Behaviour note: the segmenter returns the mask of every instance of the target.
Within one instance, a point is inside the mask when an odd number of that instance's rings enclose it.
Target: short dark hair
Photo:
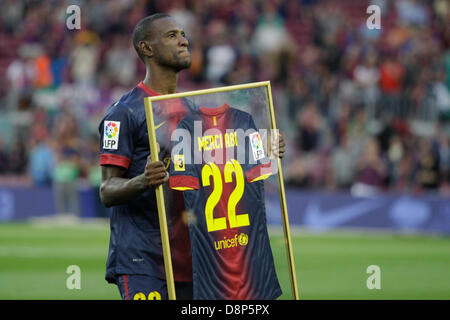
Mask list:
[[[133,31],[132,37],[133,45],[137,53],[141,60],[145,63],[144,56],[141,51],[139,47],[139,42],[146,40],[150,40],[151,30],[152,25],[154,21],[162,18],[166,18],[171,16],[164,13],[157,13],[146,17],[140,20],[136,25]]]

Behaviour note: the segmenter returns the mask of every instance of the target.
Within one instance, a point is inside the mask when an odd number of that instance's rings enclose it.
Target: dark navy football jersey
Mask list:
[[[106,279],[110,282],[115,282],[116,275],[125,274],[136,274],[156,276],[165,279],[161,240],[156,199],[154,190],[148,190],[128,203],[112,207],[110,221],[111,232],[106,272]],[[149,89],[142,83],[127,93],[117,102],[108,109],[99,126],[100,137],[100,164],[120,166],[126,170],[124,178],[132,178],[144,173],[147,158],[150,154],[144,102],[144,98],[157,94]],[[170,219],[170,239],[175,281],[192,281],[191,261],[188,229],[181,216],[184,210],[183,195],[179,192],[170,190],[166,183],[165,188],[165,195],[168,200],[167,207],[167,212]],[[176,128],[178,122],[188,114],[194,107],[189,101],[177,99],[155,106],[155,119],[157,139],[160,145],[160,159],[170,160],[170,131]]]
[[[180,139],[173,149],[169,183],[171,188],[183,191],[186,209],[190,210],[189,227],[192,254],[194,299],[275,299],[281,295],[281,291],[275,269],[267,229],[264,196],[264,179],[272,174],[271,163],[265,155],[263,143],[250,114],[225,105],[212,109],[200,108],[198,112],[189,115],[179,123],[178,127]]]

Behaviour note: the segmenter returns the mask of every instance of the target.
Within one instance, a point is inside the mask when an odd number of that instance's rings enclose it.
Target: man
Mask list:
[[[168,181],[169,176],[163,161],[152,162],[150,158],[144,103],[144,98],[153,95],[175,93],[177,89],[178,73],[182,70],[190,67],[189,43],[184,32],[170,16],[165,14],[155,14],[139,21],[133,32],[133,43],[137,53],[146,66],[146,78],[109,108],[100,124],[101,148],[100,163],[102,167],[102,182],[100,188],[100,196],[104,205],[112,208],[110,223],[111,232],[106,274],[106,280],[117,285],[123,299],[167,299],[168,295],[165,279],[157,208],[154,188]],[[182,195],[173,190],[170,196],[178,201],[171,201],[174,205],[168,209],[168,215],[177,218],[174,229],[177,234],[172,234],[171,245],[173,250],[175,287],[177,299],[192,299],[192,267],[187,226],[182,224],[181,213],[183,209]],[[284,140],[280,134],[278,156],[284,157]]]

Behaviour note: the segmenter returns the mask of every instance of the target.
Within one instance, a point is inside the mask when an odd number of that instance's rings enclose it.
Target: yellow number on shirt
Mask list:
[[[227,228],[226,217],[214,218],[213,213],[215,208],[219,201],[223,191],[223,185],[221,172],[217,165],[212,162],[203,166],[202,173],[202,182],[203,186],[210,186],[210,177],[213,176],[214,188],[206,203],[205,212],[206,221],[208,232],[222,230]],[[250,225],[248,214],[244,214],[236,215],[236,208],[237,204],[243,196],[245,183],[244,182],[244,175],[241,165],[234,159],[232,159],[226,163],[224,170],[224,179],[226,184],[232,182],[232,173],[234,172],[236,179],[236,185],[228,200],[228,217],[230,228],[242,227]]]
[[[243,171],[241,166],[235,159],[231,159],[231,161],[227,162],[225,166],[224,173],[224,179],[226,184],[232,182],[232,173],[235,172],[236,182],[236,186],[229,198],[228,203],[228,216],[230,227],[231,228],[246,226],[250,225],[248,214],[244,214],[236,215],[236,208],[237,204],[243,196],[244,190],[244,176]]]
[[[159,292],[157,291],[154,291],[150,292],[148,296],[148,300],[161,300],[161,296]]]
[[[148,300],[161,300],[161,296],[159,292],[157,291],[151,291],[148,296]],[[147,298],[144,293],[140,292],[139,292],[134,295],[134,300],[147,300]]]
[[[223,190],[221,175],[219,168],[213,163],[211,163],[204,166],[202,170],[202,180],[203,186],[210,186],[210,178],[212,175],[214,184],[214,188],[206,203],[205,212],[207,226],[208,232],[226,229],[226,217],[216,218],[213,217],[213,212],[215,207],[219,201]]]
[[[143,294],[145,293],[139,292],[135,294],[133,299],[136,300],[146,300],[146,296]]]

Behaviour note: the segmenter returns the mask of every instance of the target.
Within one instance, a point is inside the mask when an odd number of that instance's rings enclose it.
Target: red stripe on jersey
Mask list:
[[[198,190],[199,188],[199,179],[191,176],[184,175],[186,176],[178,175],[176,176],[171,176],[169,179],[169,186],[171,189],[184,188],[194,189]]]
[[[260,164],[247,171],[246,174],[247,183],[250,183],[261,176],[270,175],[273,173],[273,168],[272,170],[271,162],[267,162],[269,163]]]
[[[101,154],[100,157],[100,165],[113,165],[122,167],[126,169],[128,169],[129,165],[130,165],[131,159],[128,158],[124,156],[113,154]]]
[[[125,292],[126,300],[130,300],[129,295],[128,282],[127,275],[123,275],[124,284],[124,288]]]
[[[145,92],[151,96],[159,96],[160,94],[154,91],[149,88],[141,81],[138,85],[138,87],[145,91]]]

